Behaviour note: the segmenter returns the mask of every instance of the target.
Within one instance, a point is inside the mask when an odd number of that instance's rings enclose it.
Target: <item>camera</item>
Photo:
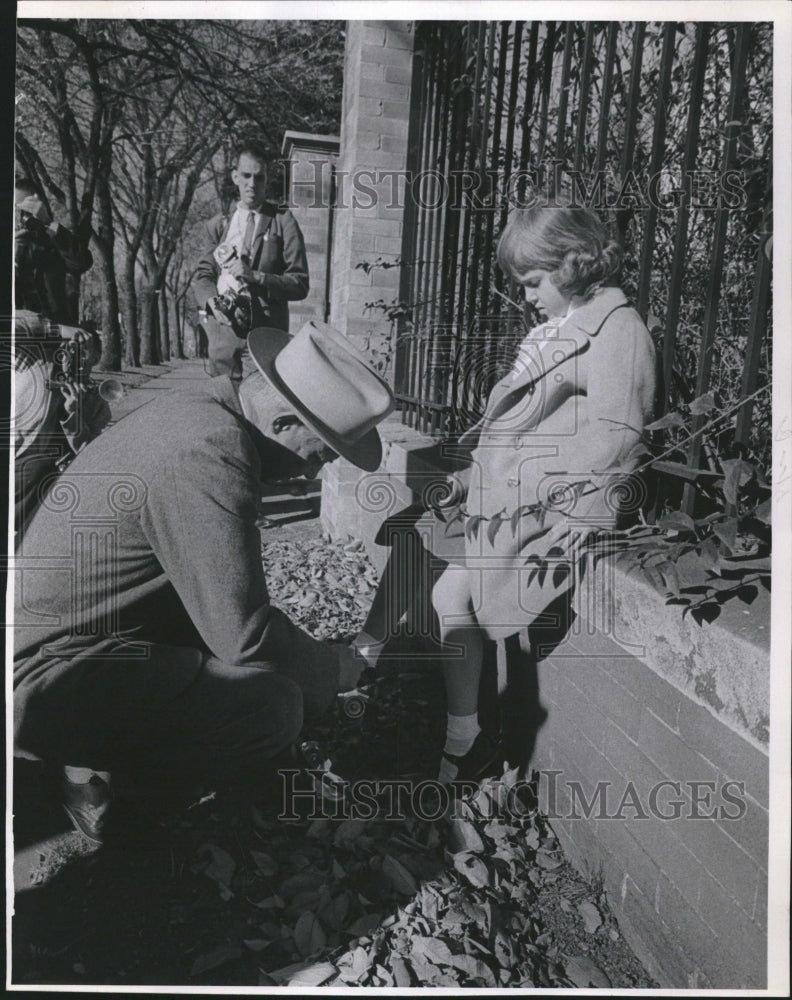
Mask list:
[[[214,256],[221,270],[218,280],[218,294],[206,301],[206,314],[231,326],[235,334],[241,338],[246,337],[252,326],[252,298],[247,285],[228,272],[228,267],[238,256],[236,248],[230,244],[221,243],[214,252]],[[249,263],[245,255],[239,257],[244,263]]]
[[[60,342],[54,353],[52,367],[52,373],[46,384],[47,388],[61,388],[69,384],[82,384],[94,391],[98,391],[98,386],[90,379],[86,355],[88,351],[85,345],[74,340]]]

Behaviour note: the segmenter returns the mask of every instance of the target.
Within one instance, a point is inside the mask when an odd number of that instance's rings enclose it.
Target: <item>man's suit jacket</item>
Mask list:
[[[16,309],[39,313],[56,322],[68,325],[78,325],[76,302],[72,302],[67,293],[66,274],[79,275],[91,268],[93,261],[91,253],[73,233],[56,222],[45,227],[41,226],[18,235],[15,241],[15,299]]]
[[[256,519],[263,481],[288,471],[283,447],[265,437],[242,414],[238,396],[227,376],[193,388],[168,393],[131,413],[90,443],[75,459],[36,512],[17,555],[19,574],[16,590],[14,684],[18,740],[29,711],[35,714],[38,685],[82,683],[96,670],[117,672],[119,697],[124,697],[124,662],[145,657],[148,643],[199,649],[232,666],[265,665],[290,677],[302,689],[306,718],[327,709],[338,688],[338,657],[333,648],[310,637],[270,603],[261,556],[261,541]],[[174,691],[187,682],[173,672]]]
[[[271,326],[288,332],[289,326],[288,302],[306,299],[309,289],[309,276],[304,240],[298,224],[289,210],[266,201],[260,208],[262,215],[253,238],[250,257],[250,264],[258,279],[250,286],[253,300],[253,326]],[[217,280],[220,270],[213,256],[215,249],[225,239],[233,213],[214,217],[206,225],[203,248],[193,279],[193,288],[199,308],[203,309],[208,299],[217,294]]]

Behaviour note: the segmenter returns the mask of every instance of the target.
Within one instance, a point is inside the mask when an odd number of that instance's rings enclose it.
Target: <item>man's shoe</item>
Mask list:
[[[443,751],[442,756],[457,768],[457,772],[451,782],[478,781],[501,773],[504,757],[504,745],[501,739],[482,730],[478,734],[471,748],[463,755],[453,755]]]
[[[61,802],[75,829],[95,844],[102,844],[107,814],[112,801],[112,792],[110,784],[94,773],[88,782],[82,783],[72,782],[64,772],[59,781],[59,793]]]
[[[306,741],[299,744],[298,749],[298,757],[304,770],[309,776],[315,792],[320,796],[325,806],[329,808],[335,807],[344,802],[347,792],[347,782],[332,771],[332,763],[328,756],[325,748],[319,743],[315,741]]]

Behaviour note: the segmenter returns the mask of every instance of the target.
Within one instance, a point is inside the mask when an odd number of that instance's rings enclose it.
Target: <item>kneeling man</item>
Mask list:
[[[312,476],[337,454],[370,471],[380,464],[382,449],[376,425],[394,407],[391,391],[346,339],[322,323],[308,323],[294,339],[275,329],[254,329],[247,343],[258,368],[238,387],[225,375],[192,389],[171,392],[129,414],[84,449],[41,502],[17,555],[15,581],[15,753],[63,768],[59,789],[72,820],[85,834],[99,840],[110,772],[139,775],[157,771],[204,779],[233,776],[255,780],[267,771],[267,761],[294,741],[306,719],[323,713],[338,692],[355,687],[363,663],[346,647],[317,642],[269,602],[256,519],[262,483],[302,474]]]

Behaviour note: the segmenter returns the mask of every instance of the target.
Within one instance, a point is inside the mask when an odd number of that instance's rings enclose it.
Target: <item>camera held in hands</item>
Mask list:
[[[247,337],[252,325],[252,297],[246,284],[230,274],[228,268],[234,260],[239,259],[246,264],[250,264],[247,255],[239,255],[235,246],[227,243],[221,243],[214,252],[214,256],[221,270],[217,283],[218,293],[206,302],[206,313],[220,322],[231,326],[235,334],[241,338]]]
[[[98,382],[91,378],[90,369],[93,362],[91,348],[83,342],[75,339],[62,342],[54,353],[50,377],[45,381],[46,389],[63,389],[69,386],[83,386],[88,392],[97,393],[107,402],[115,402],[124,395],[123,387],[119,381],[111,378]]]

